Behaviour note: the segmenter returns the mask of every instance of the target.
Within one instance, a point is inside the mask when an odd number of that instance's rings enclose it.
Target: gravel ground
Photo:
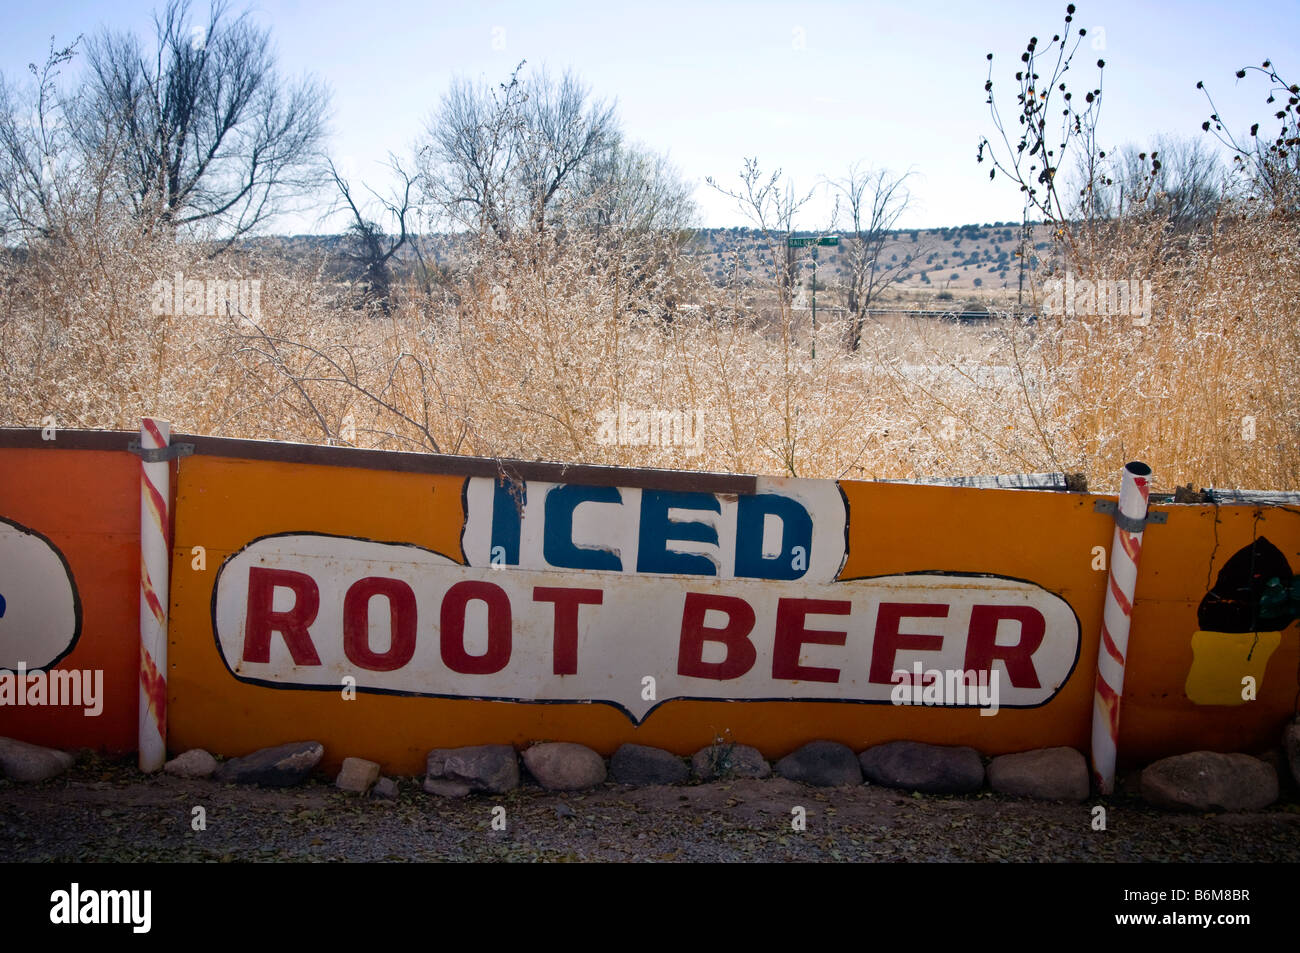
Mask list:
[[[505,796],[447,800],[423,794],[418,779],[402,779],[399,800],[391,802],[345,796],[323,778],[294,789],[262,789],[138,774],[133,763],[83,757],[66,776],[33,786],[0,781],[0,861],[218,861],[1012,861],[1300,862],[1300,804],[1293,790],[1269,810],[1240,814],[1171,814],[1155,810],[1123,792],[1107,800],[1106,831],[1093,830],[1093,800],[1080,804],[1034,802],[988,793],[963,797],[921,796],[870,785],[824,790],[777,778],[670,787],[631,788],[610,784],[585,792],[560,795],[527,785]],[[204,808],[206,830],[192,830],[194,807]],[[807,829],[794,831],[795,807],[804,808]],[[505,830],[493,829],[494,808],[504,808]]]

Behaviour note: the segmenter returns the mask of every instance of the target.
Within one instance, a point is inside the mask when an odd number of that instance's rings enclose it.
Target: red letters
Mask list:
[[[379,577],[366,577],[351,585],[345,596],[343,610],[343,646],[346,657],[359,667],[374,671],[392,671],[402,667],[413,658],[416,642],[417,612],[414,591],[402,580]],[[389,650],[382,654],[372,652],[369,642],[369,605],[371,597],[378,594],[385,596],[389,604],[391,640]]]
[[[990,670],[995,657],[1004,660],[1009,680],[1015,688],[1039,688],[1040,684],[1032,660],[1032,654],[1043,641],[1046,624],[1043,615],[1035,608],[1025,605],[975,605],[972,610],[964,666],[967,671]],[[1019,622],[1020,638],[1015,645],[999,645],[995,643],[999,622],[1002,618]]]
[[[756,649],[747,637],[755,624],[755,611],[743,598],[687,592],[685,600],[679,650],[678,675],[724,680],[740,677],[750,670],[756,659]],[[717,642],[726,646],[726,658],[720,662],[703,662],[703,647],[705,642]],[[723,628],[705,627],[704,620],[708,609],[716,609],[727,613],[728,621]]]
[[[311,576],[297,571],[250,567],[243,657],[244,661],[266,663],[270,661],[270,636],[273,631],[280,632],[296,665],[321,665],[320,660],[307,630],[315,619],[319,608],[319,590]],[[293,606],[288,610],[280,612],[273,611],[274,592],[277,587],[291,589],[296,597]]]
[[[577,629],[578,607],[583,604],[600,605],[603,600],[603,591],[598,589],[552,587],[535,587],[533,593],[534,602],[550,601],[554,603],[554,651],[553,672],[557,675],[577,674]]]
[[[510,671],[502,690],[514,698],[531,677],[545,681],[545,643],[527,646],[526,658],[512,668],[513,600],[526,617],[521,632],[545,631],[544,615],[552,617],[552,674],[560,678],[579,676],[579,624],[582,606],[606,606],[582,617],[596,637],[592,656],[582,662],[583,685],[597,692],[604,679],[625,677],[629,659],[616,650],[619,637],[641,639],[636,658],[651,650],[672,670],[672,619],[663,617],[664,598],[647,589],[613,593],[611,603],[600,588],[534,585],[531,578],[461,579],[447,589],[418,577],[365,576],[353,582],[330,566],[319,582],[306,572],[250,565],[243,619],[242,663],[274,666],[277,676],[306,684],[318,678],[280,669],[321,665],[320,641],[331,671],[350,666],[373,673],[407,672],[405,685],[448,675],[490,675]],[[1062,645],[1047,642],[1048,620],[1059,627],[1057,610],[1047,601],[1030,603],[992,591],[957,591],[956,585],[929,592],[891,587],[882,594],[936,601],[873,603],[876,593],[856,594],[846,587],[819,591],[853,598],[799,598],[748,587],[748,597],[709,591],[684,593],[675,673],[687,678],[721,681],[745,679],[755,698],[783,695],[776,683],[821,683],[861,692],[863,669],[874,686],[893,686],[898,668],[912,669],[917,653],[932,653],[930,667],[979,674],[1001,663],[1011,689],[1032,692],[1062,680]],[[380,652],[372,645],[372,612],[385,612],[389,613],[387,646]],[[843,617],[828,628],[809,628],[809,615]],[[680,691],[687,696],[726,694],[697,688]],[[232,660],[238,678],[252,674]],[[809,655],[834,665],[804,664]],[[874,635],[863,624],[873,610]],[[284,644],[273,652],[271,643],[276,632]],[[555,697],[576,689],[571,679]],[[466,644],[467,614],[470,623],[471,654]],[[233,609],[231,621],[237,628],[240,609]],[[880,693],[873,686],[865,696],[876,700]],[[441,667],[431,638],[437,634]],[[326,617],[319,619],[324,588]],[[1000,625],[1013,622],[999,641]],[[838,688],[821,693],[836,698]],[[766,669],[769,648],[771,684]]]
[[[804,628],[806,614],[823,614],[848,615],[851,611],[851,601],[781,598],[777,607],[772,669],[772,678],[838,683],[840,672],[837,668],[799,666],[800,651],[803,644],[845,645],[847,633],[842,631],[812,630]]]
[[[905,634],[899,632],[900,619],[904,617],[931,618],[946,618],[950,608],[945,604],[903,603],[882,603],[878,607],[876,630],[872,648],[872,658],[869,674],[869,681],[884,684],[892,684],[896,654],[899,649],[938,651],[942,649],[943,635]]]
[[[448,590],[442,602],[440,620],[441,653],[444,664],[453,671],[463,674],[491,674],[501,671],[509,662],[512,645],[511,610],[507,594],[501,587],[487,582],[467,580],[456,583]],[[464,650],[464,634],[466,605],[471,599],[486,602],[488,613],[488,648],[482,656],[472,656]]]

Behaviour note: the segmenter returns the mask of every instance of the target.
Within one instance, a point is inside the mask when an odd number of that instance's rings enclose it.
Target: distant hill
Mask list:
[[[882,252],[890,264],[904,263],[903,276],[892,296],[912,299],[934,297],[945,292],[955,297],[1001,299],[1016,292],[1019,280],[1019,224],[997,223],[937,229],[902,230],[894,232]],[[693,253],[703,258],[705,270],[716,283],[725,284],[736,265],[749,273],[771,264],[760,233],[746,228],[700,229],[693,244]],[[817,248],[817,277],[819,300],[825,288],[833,297],[835,284],[845,277],[846,245]],[[1036,227],[1030,254],[1045,254],[1049,246],[1045,228]],[[810,286],[813,273],[808,249],[801,251],[803,286]],[[821,233],[799,232],[802,237]]]
[[[933,229],[910,229],[893,232],[883,252],[890,264],[904,263],[903,277],[885,299],[916,302],[958,299],[999,302],[1015,296],[1020,278],[1019,223],[998,222]],[[687,251],[699,259],[713,284],[725,287],[739,271],[741,277],[760,282],[772,274],[770,258],[759,231],[743,227],[697,229]],[[324,259],[327,269],[345,277],[349,263],[343,258],[345,235],[297,235],[254,238],[241,243],[247,251],[259,250],[300,260]],[[817,289],[819,306],[831,307],[838,301],[835,287],[844,276],[847,246],[817,248]],[[462,235],[438,234],[422,238],[422,251],[432,264],[455,267]],[[1035,226],[1030,256],[1044,255],[1049,247],[1046,226]],[[805,297],[812,280],[811,249],[801,249],[801,278]],[[404,249],[403,262],[410,262],[414,257]],[[824,233],[798,232],[801,237]]]

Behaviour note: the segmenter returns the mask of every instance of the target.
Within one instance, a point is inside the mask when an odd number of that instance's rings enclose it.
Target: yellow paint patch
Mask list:
[[[1243,679],[1253,678],[1257,695],[1262,691],[1264,675],[1268,661],[1281,642],[1281,632],[1231,633],[1196,631],[1192,636],[1193,659],[1185,686],[1187,698],[1197,705],[1235,706],[1244,704]]]

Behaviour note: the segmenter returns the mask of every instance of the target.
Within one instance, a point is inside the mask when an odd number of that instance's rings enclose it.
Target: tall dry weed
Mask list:
[[[1078,278],[1151,280],[1154,309],[1145,327],[1128,315],[1073,315],[976,327],[917,320],[870,324],[857,351],[844,348],[845,327],[823,316],[814,339],[805,313],[785,309],[766,319],[754,288],[713,286],[676,245],[602,244],[570,234],[531,236],[526,247],[489,248],[432,294],[400,287],[388,312],[358,306],[319,264],[245,255],[206,260],[202,246],[87,224],[102,240],[44,246],[4,258],[0,312],[0,422],[31,426],[52,415],[61,426],[134,428],[142,414],[164,415],[177,429],[224,435],[592,463],[872,479],[1052,470],[1085,473],[1094,488],[1113,488],[1121,465],[1138,457],[1152,465],[1161,485],[1300,489],[1300,246],[1293,221],[1225,206],[1214,223],[1194,234],[1171,235],[1156,222],[1122,223],[1093,240],[1088,257],[1069,266]],[[154,315],[150,289],[179,272],[190,278],[256,278],[262,283],[258,315]],[[698,433],[652,441],[611,432],[607,423],[621,411],[696,414]]]

